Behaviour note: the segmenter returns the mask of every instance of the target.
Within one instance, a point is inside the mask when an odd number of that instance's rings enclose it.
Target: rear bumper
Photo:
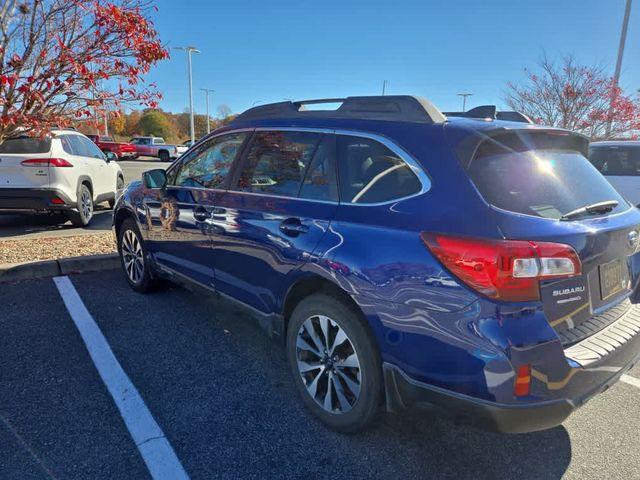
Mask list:
[[[433,405],[441,407],[449,413],[467,420],[471,423],[488,429],[506,433],[521,433],[547,429],[559,425],[575,410],[592,398],[615,384],[624,373],[640,362],[640,305],[632,305],[626,314],[606,328],[579,343],[563,349],[559,340],[542,343],[534,346],[512,349],[502,362],[494,364],[493,368],[504,373],[500,382],[491,386],[489,380],[492,376],[488,365],[484,367],[485,381],[485,397],[469,395],[468,386],[451,382],[450,388],[444,388],[413,378],[396,365],[389,363],[383,365],[387,405],[389,411],[401,410],[412,405]],[[531,394],[526,397],[515,397],[513,393],[514,383],[513,365],[531,364]]]
[[[57,210],[68,210],[77,207],[65,193],[57,189],[41,188],[37,189],[21,188],[0,188],[0,210],[20,211]],[[63,204],[54,204],[53,200],[57,198],[65,202]]]

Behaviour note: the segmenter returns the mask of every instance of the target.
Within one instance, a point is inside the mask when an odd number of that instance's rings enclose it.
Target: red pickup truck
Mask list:
[[[90,139],[104,152],[111,152],[117,155],[118,159],[136,158],[138,155],[135,146],[128,143],[115,142],[113,137],[101,135],[85,135]]]

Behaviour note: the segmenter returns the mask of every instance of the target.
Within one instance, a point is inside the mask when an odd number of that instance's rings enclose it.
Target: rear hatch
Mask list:
[[[626,312],[637,274],[633,269],[632,257],[638,249],[640,213],[627,202],[621,196],[586,158],[587,143],[583,137],[559,131],[539,131],[504,132],[483,141],[464,165],[469,176],[479,192],[492,209],[499,227],[506,239],[556,243],[571,246],[580,258],[581,268],[577,273],[540,281],[540,296],[545,314],[565,345],[576,343],[607,326]]]
[[[49,186],[49,167],[47,163],[40,161],[51,157],[51,139],[47,137],[42,139],[23,136],[6,139],[0,146],[0,188],[44,188]]]

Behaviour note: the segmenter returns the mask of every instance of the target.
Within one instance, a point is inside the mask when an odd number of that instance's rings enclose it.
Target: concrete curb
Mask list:
[[[62,258],[54,260],[31,262],[20,264],[0,265],[0,283],[11,282],[38,278],[106,270],[119,268],[120,264],[119,255],[116,253],[108,254]]]

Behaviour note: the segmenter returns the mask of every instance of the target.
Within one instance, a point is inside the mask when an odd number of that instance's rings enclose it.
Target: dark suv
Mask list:
[[[449,120],[426,100],[410,96],[348,97],[337,110],[313,110],[321,101],[279,103],[251,108],[229,125],[204,138],[165,171],[145,172],[144,181],[131,184],[116,206],[114,225],[127,281],[139,292],[148,292],[167,280],[195,284],[235,301],[257,316],[270,334],[284,342],[294,381],[306,406],[323,422],[343,432],[364,427],[380,410],[395,411],[416,403],[439,404],[476,422],[506,432],[524,432],[555,426],[591,397],[609,387],[638,360],[640,351],[640,310],[636,305],[640,265],[639,244],[640,212],[628,204],[586,159],[588,139],[567,131],[519,123],[459,118]]]

